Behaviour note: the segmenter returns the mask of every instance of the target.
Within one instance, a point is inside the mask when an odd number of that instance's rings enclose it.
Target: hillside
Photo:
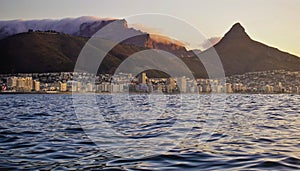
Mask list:
[[[15,35],[0,40],[0,55],[1,59],[0,68],[0,73],[17,73],[46,72],[54,72],[73,71],[78,55],[88,39],[84,37],[74,36],[61,33],[29,32]],[[225,70],[226,75],[241,74],[248,72],[275,70],[285,70],[296,71],[300,70],[300,58],[253,40],[248,35],[243,27],[237,22],[214,47],[220,58]],[[112,49],[104,60],[98,72],[101,73],[113,73],[118,66],[123,61],[129,56],[140,51],[151,48],[159,49],[170,52],[174,54],[184,61],[196,77],[207,77],[206,72],[200,60],[196,57],[192,57],[192,52],[188,51],[184,48],[179,48],[172,44],[166,44],[156,40],[156,44],[148,40],[148,46],[141,47],[124,43],[116,46]],[[180,74],[183,66],[177,65],[173,65],[174,72]],[[130,42],[140,40],[144,41],[145,35],[126,40]],[[200,58],[210,53],[213,49],[211,48],[206,51],[200,53]],[[149,72],[150,76],[156,77],[162,75],[159,72]],[[149,64],[154,63],[145,56],[144,58]],[[213,63],[205,63],[205,65],[215,66]]]
[[[16,20],[0,21],[0,39],[8,37],[16,34],[28,32],[29,30],[34,31],[39,31],[43,32],[48,31],[54,31],[74,36],[85,37],[91,38],[96,33],[103,28],[108,27],[110,31],[106,31],[106,33],[101,35],[101,37],[110,40],[114,40],[121,36],[128,35],[139,35],[126,40],[121,43],[141,47],[151,48],[164,50],[175,54],[178,56],[183,57],[192,55],[192,53],[188,52],[182,43],[178,41],[162,36],[154,35],[132,28],[128,27],[128,22],[124,19],[119,19],[103,18],[88,16],[83,16],[76,18],[68,18],[52,20],[47,19],[39,20]]]
[[[236,23],[214,47],[220,58],[222,62],[226,75],[241,74],[248,72],[262,71],[273,70],[281,70],[279,69],[287,70],[296,71],[300,70],[300,58],[294,55],[287,53],[253,40],[249,37],[244,28],[238,23]]]
[[[70,71],[74,68],[74,64],[81,49],[84,45],[87,40],[86,38],[72,36],[63,34],[45,33],[22,33],[0,40],[0,57],[1,55],[0,72],[2,73],[35,72],[49,72],[66,71]]]
[[[29,32],[27,33],[22,33],[0,40],[0,55],[1,59],[0,68],[0,73],[31,73],[35,72],[39,73],[44,72],[54,72],[73,71],[78,55],[88,39],[83,37],[71,36],[66,34],[38,32]],[[147,49],[146,47],[138,47],[133,45],[123,44],[119,44],[113,48],[105,58],[99,69],[98,73],[114,73],[119,64],[129,56],[137,52]],[[199,64],[194,65],[197,63],[193,62],[189,64],[194,66],[191,68],[195,68],[194,73],[198,76],[206,76],[199,72]],[[156,71],[149,71],[150,76],[157,77],[166,75]],[[174,66],[174,72],[179,74],[181,66]],[[152,63],[153,61],[148,60],[145,56],[146,63]],[[153,48],[159,48],[158,46]],[[190,63],[188,59],[187,63]]]

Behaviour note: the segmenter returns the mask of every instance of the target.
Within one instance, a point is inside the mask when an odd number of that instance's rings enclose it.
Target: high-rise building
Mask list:
[[[23,89],[25,86],[25,80],[26,82],[25,78],[21,77],[18,77],[17,82],[17,88],[19,89]]]
[[[101,85],[101,92],[111,92],[111,84],[108,82],[103,82]]]
[[[116,84],[112,84],[111,87],[111,91],[112,93],[116,93],[120,92],[120,85]]]
[[[280,83],[279,81],[278,86],[278,92],[281,93],[284,91],[281,81]]]
[[[82,83],[78,81],[77,84],[77,91],[80,92],[82,91]]]
[[[198,88],[198,92],[201,93],[203,92],[203,89],[201,85],[199,85]]]
[[[66,92],[67,90],[67,83],[61,82],[59,82],[59,90],[62,92]]]
[[[187,81],[185,76],[182,77],[177,79],[177,83],[179,87],[180,91],[180,92],[185,93],[187,92]]]
[[[174,79],[170,77],[169,79],[168,77],[166,84],[170,86],[171,91],[173,91],[176,87],[176,83]]]
[[[203,90],[202,88],[203,92],[204,92],[208,93],[212,91],[211,86],[210,84],[204,84],[203,86]]]
[[[25,78],[26,82],[25,86],[26,84],[26,90],[31,91],[33,88],[33,82],[32,77],[27,77]]]
[[[265,90],[265,93],[271,93],[271,90],[270,85],[266,85],[265,88],[264,92]]]
[[[33,84],[32,77],[18,77],[17,82],[17,89],[21,91],[31,91],[33,88]]]
[[[13,88],[17,87],[17,82],[18,78],[16,77],[8,77],[7,80],[7,87],[9,88]]]
[[[77,81],[67,81],[67,90],[72,92],[76,92],[77,91],[77,87],[78,83]]]
[[[138,82],[141,84],[146,84],[147,82],[147,77],[146,73],[143,72],[139,74],[138,77]]]
[[[86,91],[89,92],[93,92],[93,84],[91,83],[87,83],[86,86]]]
[[[34,84],[34,91],[40,91],[40,82],[37,80],[32,81],[34,82],[33,86]]]
[[[232,86],[232,84],[228,83],[226,83],[226,92],[229,93],[233,93]]]
[[[224,89],[222,85],[217,85],[217,93],[223,93],[224,91]]]

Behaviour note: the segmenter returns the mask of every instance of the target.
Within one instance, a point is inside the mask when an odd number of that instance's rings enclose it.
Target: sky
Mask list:
[[[49,1],[39,0],[0,0],[0,20],[25,19],[57,19],[69,17],[89,16],[93,16],[113,18],[124,18],[131,16],[147,13],[153,13],[171,16],[183,20],[196,28],[208,38],[215,37],[221,37],[227,32],[234,23],[239,22],[243,25],[247,32],[253,39],[287,52],[300,56],[300,0],[204,0],[188,0],[184,1],[180,0],[104,0],[53,0]],[[183,30],[177,30],[179,35]]]

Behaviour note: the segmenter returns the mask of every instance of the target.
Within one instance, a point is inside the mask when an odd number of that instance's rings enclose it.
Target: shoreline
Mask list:
[[[55,95],[55,94],[59,95],[64,94],[70,95],[75,94],[129,94],[128,92],[120,92],[116,93],[106,92],[6,92],[0,91],[0,95],[13,94],[11,95],[18,94],[51,94]],[[147,94],[164,94],[169,95],[186,94],[197,94],[202,95],[207,94],[211,94],[215,95],[220,94],[261,94],[263,95],[268,94],[272,95],[279,94],[298,95],[300,94],[295,93],[268,93],[250,92],[245,92],[227,93],[208,93],[204,92],[198,93],[147,93],[135,92],[131,92],[130,94],[135,95],[142,94],[140,95]]]

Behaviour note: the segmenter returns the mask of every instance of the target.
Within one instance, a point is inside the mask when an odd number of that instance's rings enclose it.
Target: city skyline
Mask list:
[[[145,72],[139,73],[136,77],[131,73],[118,73],[113,75],[107,74],[94,75],[87,73],[66,72],[56,73],[26,73],[0,75],[0,84],[2,84],[0,93],[62,93],[66,92],[79,93],[91,92],[96,93],[163,93],[171,94],[186,93],[258,93],[275,94],[279,93],[298,94],[300,93],[300,89],[299,72],[293,72],[281,70],[275,70],[273,71],[253,72],[240,75],[234,75],[224,78],[211,79],[199,78],[195,79],[183,76],[172,78],[174,77],[150,78]]]

